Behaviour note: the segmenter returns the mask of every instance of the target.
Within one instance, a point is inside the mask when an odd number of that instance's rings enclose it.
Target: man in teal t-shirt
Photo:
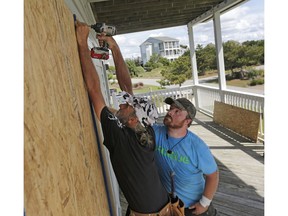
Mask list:
[[[156,135],[156,155],[155,157],[162,183],[163,183],[166,190],[172,192],[180,198],[185,203],[185,216],[194,215],[217,215],[217,211],[213,206],[211,202],[218,186],[219,179],[218,168],[213,156],[205,142],[192,132],[188,130],[196,114],[196,110],[193,104],[185,98],[180,98],[175,100],[171,98],[166,98],[165,103],[169,104],[170,108],[167,113],[163,121],[164,125],[152,125]],[[175,191],[171,191],[171,181],[173,181]]]

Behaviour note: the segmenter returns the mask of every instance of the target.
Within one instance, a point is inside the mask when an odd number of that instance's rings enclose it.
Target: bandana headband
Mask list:
[[[148,98],[140,97],[133,96],[128,93],[124,91],[118,95],[118,103],[119,105],[128,103],[130,105],[135,109],[136,113],[137,116],[141,124],[145,127],[148,125],[153,125],[156,121],[158,117],[158,114],[157,109],[154,103],[150,100]]]

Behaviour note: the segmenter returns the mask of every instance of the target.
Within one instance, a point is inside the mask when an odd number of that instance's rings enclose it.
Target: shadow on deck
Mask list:
[[[218,189],[213,200],[214,204],[220,215],[234,216],[238,215],[245,216],[260,216],[264,215],[264,147],[263,143],[255,143],[248,139],[226,128],[214,123],[212,118],[203,114],[198,112],[192,125],[189,129],[199,136],[206,142],[215,158],[219,169],[219,184]]]
[[[264,215],[264,147],[263,143],[253,143],[250,140],[214,123],[212,118],[203,114],[198,112],[195,119],[189,129],[199,136],[206,142],[215,158],[219,169],[219,176],[220,176],[218,189],[213,200],[214,205],[217,209],[220,216],[260,216]],[[122,208],[122,215],[125,215],[127,203],[122,193],[120,196],[120,201]],[[162,121],[160,118],[158,122]]]

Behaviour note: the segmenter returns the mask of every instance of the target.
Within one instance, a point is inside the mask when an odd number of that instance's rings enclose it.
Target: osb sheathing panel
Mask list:
[[[79,59],[72,15],[62,0],[48,0],[44,1],[34,0],[24,0],[24,7],[24,202],[26,215],[32,216],[49,215],[60,216],[67,215],[76,216],[109,215],[109,210],[101,166],[87,94],[84,86]]]
[[[257,141],[259,126],[260,117],[260,113],[255,112],[234,106],[226,104],[221,102],[215,101],[214,104],[214,109],[213,120],[214,122],[232,130],[244,136],[249,138],[253,141]]]

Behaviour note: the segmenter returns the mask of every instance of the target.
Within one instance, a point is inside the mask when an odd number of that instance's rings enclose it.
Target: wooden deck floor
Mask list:
[[[213,200],[214,205],[217,209],[220,216],[260,216],[264,215],[264,147],[262,143],[253,143],[249,140],[230,131],[214,123],[211,118],[199,112],[198,112],[194,121],[189,129],[202,138],[209,146],[215,158],[218,165],[220,176],[219,186],[217,191]],[[121,198],[122,214],[125,215],[127,203],[123,195],[121,194]]]

